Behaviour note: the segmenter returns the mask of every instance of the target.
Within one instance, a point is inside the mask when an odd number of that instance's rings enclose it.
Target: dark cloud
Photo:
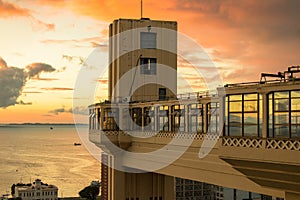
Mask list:
[[[26,69],[23,69],[15,67],[8,67],[5,61],[0,56],[0,86],[1,90],[0,97],[0,107],[5,108],[9,106],[12,106],[16,104],[25,105],[31,105],[31,103],[26,103],[22,100],[18,101],[19,96],[20,96],[25,85],[27,81],[33,77],[38,77],[40,73],[45,72],[52,72],[56,70],[51,66],[47,64],[41,63],[34,63],[30,65],[27,66]]]
[[[83,106],[81,107],[75,107],[73,110],[72,108],[68,109],[64,108],[65,107],[55,109],[48,112],[56,115],[57,115],[61,113],[70,113],[82,115],[88,115],[88,111],[87,107],[83,107]]]
[[[67,60],[69,62],[73,62],[73,61],[81,65],[85,64],[84,63],[85,58],[78,56],[63,55],[62,54],[62,58]]]
[[[23,94],[38,94],[43,92],[37,91],[22,91]]]
[[[72,109],[72,113],[75,114],[84,115],[88,115],[88,108],[84,106],[80,106],[82,107],[76,107]]]
[[[50,65],[43,63],[33,63],[31,64],[27,66],[26,65],[27,74],[28,72],[28,77],[29,79],[35,77],[35,78],[39,78],[40,73],[45,72],[52,72],[56,70]]]
[[[18,104],[17,100],[20,95],[23,88],[25,84],[27,76],[23,69],[18,68],[14,67],[8,67],[6,68],[0,68],[0,86],[1,90],[0,95],[0,107],[5,108],[13,105]]]
[[[32,105],[32,102],[25,102],[21,100],[18,102],[18,104],[23,105]]]
[[[56,115],[58,115],[60,113],[69,112],[71,111],[64,109],[66,108],[57,108],[59,109],[55,109],[48,112]]]

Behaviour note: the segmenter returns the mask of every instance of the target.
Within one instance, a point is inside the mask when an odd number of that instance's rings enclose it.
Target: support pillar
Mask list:
[[[266,93],[262,93],[262,111],[261,111],[263,116],[263,120],[264,118],[265,120],[262,121],[262,131],[261,135],[263,139],[266,139],[264,140],[263,141],[263,146],[265,149],[266,145],[266,141],[268,129],[268,123],[269,123],[266,119],[268,119],[268,100],[267,95]]]
[[[285,194],[285,198],[283,199],[288,200],[299,200],[300,198],[300,193],[294,193],[286,192]]]

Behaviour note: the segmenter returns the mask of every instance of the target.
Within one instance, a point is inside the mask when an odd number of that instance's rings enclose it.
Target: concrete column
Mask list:
[[[123,108],[121,107],[119,107],[118,112],[118,123],[117,124],[121,130],[124,126],[123,113]]]
[[[141,115],[142,119],[142,131],[144,131],[144,126],[145,122],[144,115],[144,107],[140,108],[142,109],[142,117]]]
[[[224,121],[225,115],[225,96],[221,96],[223,97],[220,97],[219,104],[219,125],[218,123],[219,129],[219,136],[223,136],[223,132],[225,124],[225,119]]]
[[[171,131],[172,129],[172,106],[168,106],[168,131]]]
[[[268,120],[267,122],[268,116],[268,100],[267,95],[266,93],[262,93],[262,112],[261,110],[262,114],[262,138],[266,139],[267,138],[268,124]],[[266,146],[266,140],[263,140],[263,148],[267,147]]]
[[[191,106],[187,105],[184,105],[185,112],[184,116],[185,124],[185,130],[184,128],[185,132],[189,132],[189,107]]]
[[[101,108],[100,117],[100,130],[104,129],[103,128],[104,116],[105,113],[103,108]]]
[[[125,199],[125,172],[120,171],[113,169],[114,176],[113,179],[113,185],[112,183],[113,189],[113,196],[112,200],[121,200]]]
[[[175,199],[175,178],[171,176],[164,175],[163,188],[163,199]]]
[[[207,110],[208,112],[207,106],[208,104],[207,103],[203,103],[203,120],[204,118],[203,123],[204,123],[203,126],[203,132],[206,133],[207,133],[208,124],[208,120],[209,120],[207,117]]]
[[[286,192],[285,195],[285,200],[299,200],[300,198],[300,193],[294,193]]]
[[[158,131],[158,115],[159,109],[158,111],[159,107],[156,106],[154,110],[154,121],[155,125],[154,128],[155,126],[155,131]]]

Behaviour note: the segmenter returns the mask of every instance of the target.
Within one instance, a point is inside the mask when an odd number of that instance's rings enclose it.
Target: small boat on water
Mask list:
[[[74,143],[74,146],[80,146],[82,144],[80,143]]]

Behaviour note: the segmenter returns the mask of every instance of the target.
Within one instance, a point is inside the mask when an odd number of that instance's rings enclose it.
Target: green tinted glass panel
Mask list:
[[[274,137],[289,137],[289,132],[288,125],[275,125],[274,128]]]
[[[299,124],[300,126],[300,112],[291,112],[291,124],[295,124],[293,125]]]
[[[258,136],[257,129],[257,125],[245,125],[244,128],[244,136]]]
[[[231,125],[229,128],[229,135],[232,136],[242,136],[242,126],[235,126]]]
[[[257,113],[245,113],[244,116],[244,124],[257,124],[258,120],[257,117]]]
[[[294,138],[300,138],[300,125],[299,124],[297,125],[292,125],[291,128],[291,137]]]
[[[288,124],[289,122],[289,113],[287,112],[279,112],[281,113],[276,113],[274,114],[274,118],[275,124]]]
[[[232,124],[233,123],[238,124],[242,124],[242,113],[233,113],[235,114],[230,114],[229,117],[229,123]]]

